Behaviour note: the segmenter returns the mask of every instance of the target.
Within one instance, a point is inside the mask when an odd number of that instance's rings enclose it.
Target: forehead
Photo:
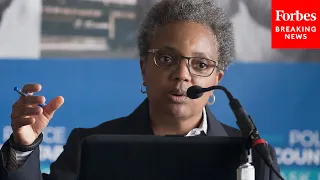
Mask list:
[[[209,28],[202,25],[194,22],[177,21],[158,27],[154,33],[154,37],[151,42],[151,48],[157,48],[159,49],[165,47],[170,47],[178,51],[185,56],[191,56],[197,54],[206,54],[207,58],[213,59],[217,59],[218,55],[218,45],[215,37],[213,32]]]

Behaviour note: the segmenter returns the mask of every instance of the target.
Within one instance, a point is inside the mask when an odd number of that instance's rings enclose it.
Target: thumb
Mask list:
[[[62,96],[58,96],[56,97],[52,100],[45,106],[43,108],[43,112],[44,116],[48,119],[51,119],[57,109],[61,107],[64,102],[64,98]]]

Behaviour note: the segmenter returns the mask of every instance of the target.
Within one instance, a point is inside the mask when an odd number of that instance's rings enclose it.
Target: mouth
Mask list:
[[[176,96],[183,96],[187,97],[187,94],[185,90],[181,89],[174,89],[170,91],[169,94]]]
[[[172,102],[177,103],[182,103],[186,102],[186,101],[188,98],[185,90],[181,89],[174,89],[169,92],[169,97]]]

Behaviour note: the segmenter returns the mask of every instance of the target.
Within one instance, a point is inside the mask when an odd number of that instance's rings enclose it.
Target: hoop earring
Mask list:
[[[216,95],[212,94],[209,96],[213,98],[212,102],[208,101],[207,105],[208,104],[209,105],[213,105],[214,104],[216,99],[215,100],[215,96]]]
[[[141,93],[144,93],[142,94],[146,93],[146,90],[143,91],[142,86],[143,88],[143,82],[140,86],[140,89]]]

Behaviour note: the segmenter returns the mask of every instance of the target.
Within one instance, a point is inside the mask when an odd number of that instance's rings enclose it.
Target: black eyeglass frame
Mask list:
[[[180,58],[175,68],[174,68],[171,70],[175,70],[179,65],[182,59],[186,59],[187,61],[187,67],[190,74],[201,77],[208,77],[212,75],[212,74],[218,66],[218,61],[206,58],[202,58],[201,56],[201,59],[204,59],[205,60],[214,62],[215,66],[212,71],[209,75],[203,75],[195,74],[190,71],[190,60],[193,58],[198,58],[200,57],[189,57],[180,55],[179,54]],[[149,48],[148,53],[152,53],[153,55],[153,60],[155,65],[160,68],[164,69],[168,69],[169,68],[163,67],[158,65],[156,61],[156,55],[157,51],[161,50],[159,49],[150,49]]]

